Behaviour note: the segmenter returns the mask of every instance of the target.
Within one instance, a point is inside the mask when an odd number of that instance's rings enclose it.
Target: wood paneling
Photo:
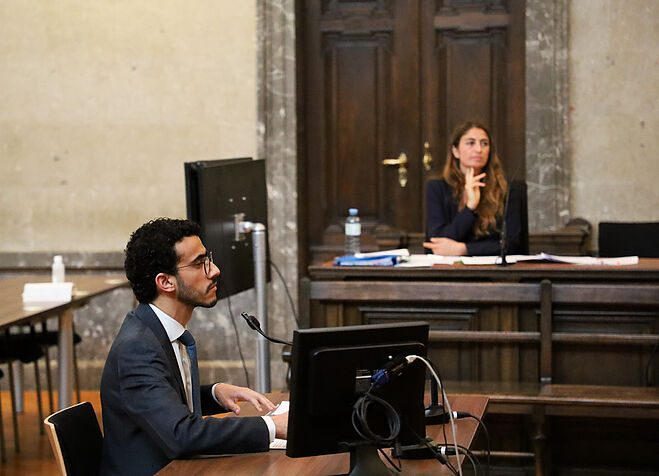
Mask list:
[[[357,207],[362,221],[362,250],[374,250],[380,245],[388,247],[407,246],[410,234],[423,232],[425,216],[425,183],[429,173],[422,167],[423,143],[428,140],[434,159],[434,172],[440,169],[447,147],[447,137],[458,122],[468,119],[479,120],[491,126],[507,167],[523,177],[524,131],[524,71],[523,67],[524,44],[524,1],[454,2],[393,0],[357,1],[299,2],[298,86],[300,137],[298,154],[300,177],[301,270],[308,264],[343,253],[343,223],[349,207]],[[383,166],[382,159],[398,157],[403,151],[407,156],[407,186],[400,187],[397,166]]]

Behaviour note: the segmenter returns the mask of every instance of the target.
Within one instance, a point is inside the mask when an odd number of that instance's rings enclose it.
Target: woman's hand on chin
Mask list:
[[[474,168],[468,167],[465,176],[465,184],[466,206],[472,210],[476,209],[480,201],[480,188],[485,186],[486,184],[481,181],[485,178],[486,174],[482,173],[475,175]]]

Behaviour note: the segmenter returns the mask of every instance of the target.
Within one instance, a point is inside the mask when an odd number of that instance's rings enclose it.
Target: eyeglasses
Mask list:
[[[213,256],[212,252],[208,252],[208,254],[200,261],[195,262],[191,264],[177,267],[174,269],[178,270],[189,267],[195,267],[199,268],[203,265],[204,272],[208,276],[211,270],[211,263],[213,263]]]

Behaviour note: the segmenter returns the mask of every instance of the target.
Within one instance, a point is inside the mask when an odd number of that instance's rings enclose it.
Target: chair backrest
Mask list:
[[[99,475],[102,452],[103,436],[91,402],[82,402],[76,405],[66,408],[47,417],[44,421],[55,457],[64,476],[77,476],[81,475],[94,476]]]
[[[600,222],[598,229],[598,249],[600,257],[637,256],[651,258],[659,258],[659,222]]]

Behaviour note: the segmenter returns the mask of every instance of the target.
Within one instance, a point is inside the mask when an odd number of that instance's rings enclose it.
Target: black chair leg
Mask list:
[[[81,402],[80,387],[79,370],[77,358],[76,347],[75,342],[72,349],[73,353],[73,357],[74,375],[74,382],[76,391],[77,401],[79,403]],[[75,326],[74,329],[74,334],[75,332]]]
[[[40,430],[40,435],[45,433],[43,422],[44,416],[43,418],[42,398],[41,394],[40,375],[38,363],[38,360],[34,360],[34,370],[36,391],[37,395],[38,415],[38,421],[37,423]]]
[[[42,401],[41,390],[40,375],[38,363],[38,359],[34,359],[34,367],[35,385],[37,397],[38,413],[38,426],[42,435],[45,433],[43,422],[43,414]],[[35,328],[32,324],[30,327],[30,332],[35,342],[37,341]]]
[[[50,414],[54,414],[54,402],[52,386],[51,369],[50,365],[49,350],[49,346],[44,344],[43,348],[44,356],[46,367],[46,375],[48,394],[49,402]],[[46,323],[42,321],[42,334],[46,336],[47,328]]]
[[[15,451],[18,452],[20,451],[20,443],[18,425],[18,420],[16,400],[15,392],[14,379],[13,362],[9,360],[8,364],[8,368],[9,388],[12,407],[12,416],[14,433]]]

